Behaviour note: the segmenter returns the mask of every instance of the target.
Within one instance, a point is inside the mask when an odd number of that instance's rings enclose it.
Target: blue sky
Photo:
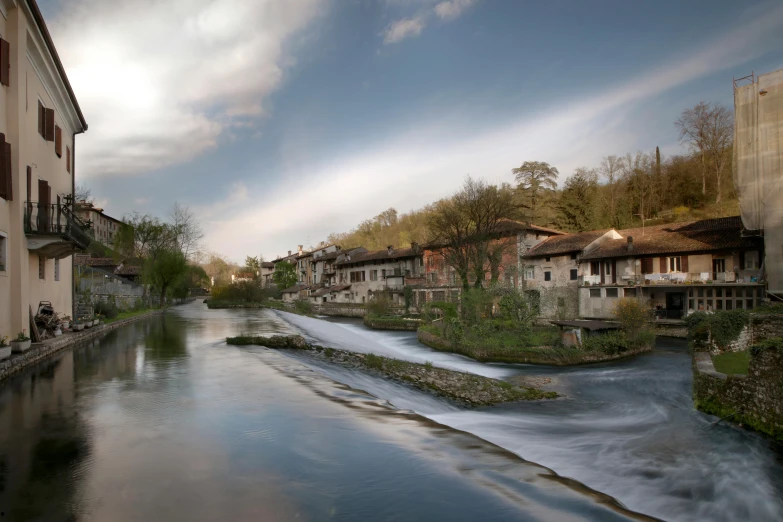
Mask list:
[[[694,1],[556,1],[544,2],[476,0],[274,0],[251,2],[236,0],[118,0],[108,3],[95,0],[39,0],[91,129],[77,140],[77,182],[87,183],[108,213],[119,216],[135,211],[163,216],[175,200],[197,211],[205,231],[204,247],[241,261],[247,253],[272,258],[300,244],[315,244],[331,232],[343,231],[391,206],[405,212],[455,192],[467,173],[495,182],[512,182],[511,169],[528,160],[546,161],[560,169],[562,182],[578,166],[597,166],[602,156],[660,147],[664,155],[681,152],[673,122],[682,110],[702,100],[732,105],[732,77],[783,68],[783,5],[778,2]]]

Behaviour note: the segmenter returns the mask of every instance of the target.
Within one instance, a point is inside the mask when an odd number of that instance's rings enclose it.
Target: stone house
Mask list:
[[[115,236],[124,223],[120,220],[112,217],[105,213],[103,209],[95,206],[92,202],[80,201],[75,206],[77,213],[83,221],[91,224],[90,233],[93,239],[103,244],[111,247],[114,243]]]
[[[37,311],[39,301],[50,301],[56,313],[74,316],[73,254],[84,251],[91,241],[84,222],[74,213],[73,200],[75,181],[74,143],[76,135],[87,131],[87,125],[38,5],[34,0],[0,3],[0,304],[0,335],[14,336],[23,329],[29,329],[29,310]]]
[[[334,265],[337,270],[337,285],[350,285],[350,289],[337,293],[335,301],[340,302],[367,303],[379,292],[388,292],[392,297],[394,304],[404,304],[404,288],[410,279],[418,280],[423,273],[422,251],[418,245],[413,243],[410,248],[396,249],[390,246],[383,250],[351,253],[345,256],[342,260],[336,261]]]
[[[271,262],[261,262],[260,265],[259,277],[261,281],[262,287],[268,288],[275,285],[274,281],[274,277],[275,263]]]
[[[522,288],[522,255],[535,245],[550,237],[564,235],[560,231],[517,221],[505,220],[490,243],[489,251],[495,254],[493,262],[487,261],[484,267],[484,277],[488,285],[493,277],[493,270],[498,283],[515,288]],[[462,282],[456,271],[447,263],[441,246],[430,245],[423,248],[424,280],[414,285],[415,304],[420,307],[424,302],[440,301],[457,301],[462,288]],[[471,285],[475,282],[475,274],[469,274],[469,281]]]

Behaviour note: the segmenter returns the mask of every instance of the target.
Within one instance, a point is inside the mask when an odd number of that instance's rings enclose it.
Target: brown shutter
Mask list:
[[[41,136],[45,136],[45,110],[40,100],[38,100],[38,131]]]
[[[686,255],[681,257],[681,268],[682,272],[687,273],[689,272],[688,267],[688,256]]]
[[[62,131],[59,126],[55,125],[55,152],[58,157],[62,157]]]
[[[37,227],[39,232],[47,232],[49,220],[48,218],[49,212],[48,200],[49,194],[48,184],[46,181],[38,179],[38,204]]]
[[[27,192],[27,196],[28,216],[30,216],[32,212],[32,171],[30,166],[27,166],[27,181],[26,179],[27,185],[26,184]]]
[[[745,268],[745,253],[744,251],[740,251],[739,254],[739,265],[741,270],[744,270]]]
[[[606,270],[605,269],[604,263],[603,261],[599,261],[600,282],[602,285],[605,284],[605,274]]]
[[[5,135],[0,132],[0,197],[9,201],[10,172],[7,171],[5,157]]]
[[[614,258],[612,261],[612,284],[616,284],[617,280],[616,265],[616,261]]]
[[[653,258],[644,258],[641,260],[641,264],[642,274],[649,274],[653,273]]]
[[[10,46],[9,42],[3,39],[0,39],[0,84],[7,86],[10,86]]]
[[[67,145],[66,148],[66,170],[69,174],[71,171],[71,153],[70,149]]]
[[[54,141],[55,137],[55,114],[54,109],[45,108],[45,136],[46,141]]]
[[[661,257],[659,258],[660,262],[660,273],[666,273],[668,272],[667,265],[667,258],[665,257]]]

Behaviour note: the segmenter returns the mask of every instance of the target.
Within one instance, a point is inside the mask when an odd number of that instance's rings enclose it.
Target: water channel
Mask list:
[[[783,521],[783,456],[767,439],[694,411],[690,397],[690,361],[683,342],[661,341],[652,354],[609,364],[563,369],[514,365],[486,365],[452,354],[433,352],[416,341],[415,334],[371,331],[353,320],[317,320],[269,310],[208,310],[199,302],[115,330],[101,338],[62,353],[0,384],[0,520],[86,521],[329,520],[632,520]],[[500,378],[523,374],[546,374],[567,399],[469,410],[393,382],[311,360],[301,354],[276,352],[258,347],[229,347],[223,339],[236,334],[300,333],[325,345],[392,356]]]

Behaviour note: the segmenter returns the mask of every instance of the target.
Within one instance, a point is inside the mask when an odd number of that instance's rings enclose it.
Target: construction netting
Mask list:
[[[739,196],[741,216],[745,228],[752,231],[763,231],[765,239],[765,266],[770,293],[783,294],[783,70],[753,78],[752,83],[734,88],[735,102],[734,180]]]

